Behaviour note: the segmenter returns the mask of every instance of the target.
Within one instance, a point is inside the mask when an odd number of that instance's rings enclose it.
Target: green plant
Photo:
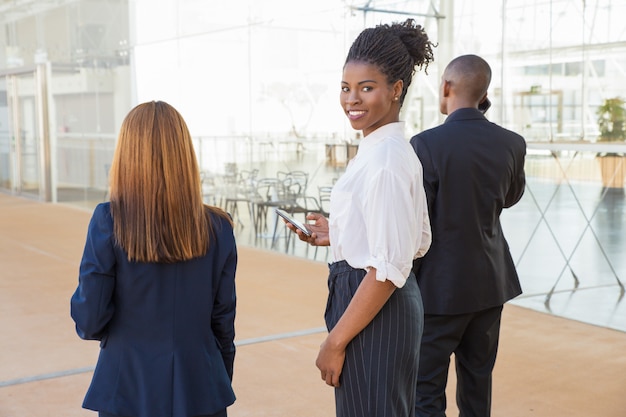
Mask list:
[[[607,98],[598,109],[597,112],[598,119],[597,120],[600,133],[598,141],[603,142],[616,142],[626,140],[626,133],[624,123],[626,119],[626,108],[624,107],[625,101],[621,97]]]

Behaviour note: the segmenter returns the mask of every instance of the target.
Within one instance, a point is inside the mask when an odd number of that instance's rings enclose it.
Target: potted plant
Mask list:
[[[602,105],[597,110],[599,133],[598,142],[602,143],[611,142],[625,142],[626,138],[626,132],[625,127],[626,115],[625,100],[619,97],[605,99]],[[600,164],[603,186],[609,188],[623,188],[626,169],[626,158],[623,153],[609,152],[605,152],[597,154]]]

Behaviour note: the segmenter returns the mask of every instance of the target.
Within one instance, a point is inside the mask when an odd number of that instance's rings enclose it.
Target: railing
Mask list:
[[[56,178],[57,186],[63,188],[72,188],[106,190],[108,173],[106,167],[110,165],[115,146],[116,136],[112,134],[80,134],[62,133],[57,135],[56,158]]]
[[[602,179],[602,154],[626,154],[626,144],[589,143],[576,141],[572,142],[529,142],[525,169],[527,180],[525,195],[517,205],[502,214],[503,226],[522,281],[524,292],[528,295],[545,294],[545,307],[550,310],[552,297],[556,293],[601,286],[615,288],[617,301],[621,300],[624,295],[624,283],[626,279],[626,262],[623,255],[626,251],[626,208],[623,184],[626,161],[622,156],[610,169],[609,187]]]

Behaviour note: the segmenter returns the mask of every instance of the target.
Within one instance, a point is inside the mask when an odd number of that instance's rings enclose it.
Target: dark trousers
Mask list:
[[[446,387],[451,356],[454,352],[457,381],[456,398],[460,417],[490,417],[491,410],[492,372],[496,361],[501,319],[502,305],[474,313],[455,315],[425,315],[420,358],[419,363],[416,402],[416,417],[445,417],[446,403]]]
[[[413,417],[420,339],[422,329],[423,305],[416,279],[412,272],[403,288],[397,288],[378,314],[347,346],[345,360],[340,379],[341,386],[335,389],[336,417]],[[330,265],[329,284],[329,296],[325,317],[327,326],[330,331],[343,314],[366,273],[364,269],[352,269],[344,260]]]

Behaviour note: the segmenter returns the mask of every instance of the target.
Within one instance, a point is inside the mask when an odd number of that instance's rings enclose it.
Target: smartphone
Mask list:
[[[485,99],[483,102],[479,103],[478,108],[483,114],[491,107],[491,103],[489,99],[487,98],[485,98]]]
[[[277,214],[286,220],[300,230],[307,236],[311,236],[311,232],[306,228],[304,224],[292,217],[286,212],[282,209],[276,208],[275,211]]]

